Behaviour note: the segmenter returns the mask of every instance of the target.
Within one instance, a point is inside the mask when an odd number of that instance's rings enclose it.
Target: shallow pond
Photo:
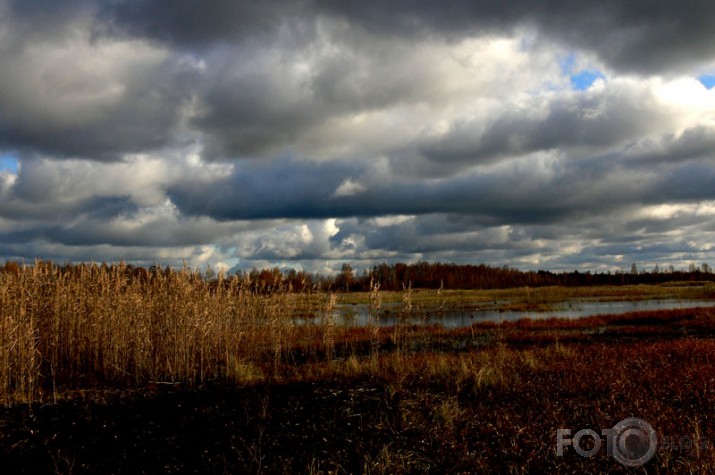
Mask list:
[[[385,303],[381,306],[377,323],[381,326],[391,326],[401,321],[416,324],[438,324],[452,328],[468,326],[476,322],[490,321],[494,322],[518,320],[522,318],[541,319],[554,317],[565,318],[577,318],[607,314],[621,314],[639,311],[664,310],[715,306],[715,301],[702,300],[653,299],[634,301],[594,301],[578,300],[552,303],[553,309],[545,312],[499,310],[499,307],[476,304],[472,306],[466,305],[469,309],[449,309],[441,312],[437,309],[421,309],[414,307],[407,320],[400,317],[401,303],[397,302]],[[339,304],[334,312],[337,325],[366,326],[371,320],[368,304]]]

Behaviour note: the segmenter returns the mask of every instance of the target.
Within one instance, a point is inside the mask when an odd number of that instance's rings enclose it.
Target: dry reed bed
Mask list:
[[[622,317],[603,316],[574,320],[525,321],[498,325],[487,323],[457,330],[401,324],[391,328],[344,328],[331,319],[334,294],[292,294],[283,289],[255,289],[250,282],[223,278],[210,282],[190,270],[137,273],[123,266],[80,265],[63,268],[38,261],[34,266],[0,274],[0,403],[42,401],[75,389],[146,387],[150,381],[183,382],[189,386],[214,381],[254,383],[255,391],[277,391],[285,396],[266,403],[246,406],[245,414],[266,413],[266,418],[255,421],[257,433],[224,427],[215,440],[237,440],[235,466],[244,471],[261,471],[262,457],[278,471],[305,471],[307,466],[334,467],[338,473],[348,459],[316,451],[309,435],[320,429],[333,438],[337,424],[352,441],[335,447],[362,457],[352,471],[379,473],[425,472],[439,467],[447,472],[506,473],[584,473],[599,469],[616,473],[629,472],[601,452],[595,459],[583,459],[570,450],[565,457],[555,457],[555,436],[557,428],[609,428],[624,417],[635,416],[648,420],[661,436],[681,436],[708,441],[707,447],[684,450],[662,446],[647,467],[651,473],[705,473],[715,465],[715,420],[710,413],[715,401],[715,323],[715,308],[633,313]],[[73,445],[71,425],[60,430],[49,423],[38,433],[48,435],[46,440],[30,433],[25,445],[10,444],[9,455],[21,449],[40,455],[46,443],[57,445],[51,455],[75,451],[80,459],[87,454]],[[296,414],[297,408],[310,407],[319,389],[325,397],[316,408],[333,411],[315,430],[317,409]],[[351,394],[365,421],[358,429],[338,395]],[[220,419],[232,411],[237,399],[230,397],[223,404],[215,417]],[[376,316],[382,299],[376,287],[368,297]],[[295,324],[294,315],[317,314],[314,323]],[[263,440],[267,451],[253,460],[255,440]],[[50,413],[65,406],[33,404],[36,411]],[[405,292],[404,309],[411,308],[410,292]],[[308,444],[303,452],[292,449],[298,443]],[[152,446],[151,430],[142,446]],[[203,422],[203,412],[192,415]]]
[[[146,272],[133,271],[122,264],[113,266],[91,264],[61,267],[48,263],[39,262],[0,275],[0,404],[43,399],[63,389],[142,385],[150,381],[199,383],[209,380],[250,380],[264,370],[266,361],[275,366],[285,359],[289,349],[307,341],[317,341],[329,346],[333,340],[334,326],[309,324],[295,325],[293,315],[302,312],[322,313],[322,305],[330,305],[331,297],[290,293],[285,289],[254,289],[250,282],[232,278],[209,282],[191,270]]]
[[[251,281],[220,276],[211,282],[189,269],[146,272],[120,264],[111,266],[91,264],[59,267],[51,263],[37,262],[33,266],[11,269],[0,273],[0,405],[51,399],[74,389],[126,388],[143,386],[150,382],[182,382],[190,385],[213,381],[255,382],[268,378],[280,380],[304,371],[303,366],[317,365],[310,371],[318,371],[325,364],[336,372],[335,358],[352,364],[368,356],[372,367],[384,349],[399,356],[409,352],[434,349],[444,342],[445,346],[467,344],[469,348],[488,342],[547,344],[557,338],[572,341],[594,338],[588,329],[607,327],[606,335],[624,332],[623,325],[649,326],[655,332],[671,332],[674,325],[687,331],[712,332],[715,309],[700,309],[696,318],[690,310],[596,317],[577,320],[550,320],[496,324],[486,323],[455,331],[402,324],[387,329],[375,325],[357,329],[335,324],[332,311],[337,301],[335,294],[313,291],[296,293],[284,288],[257,289]],[[374,315],[378,315],[383,296],[376,284],[365,296]],[[402,293],[402,308],[408,314],[421,292],[409,288]],[[296,324],[295,316],[314,315]],[[562,291],[557,289],[541,289],[552,294]],[[536,295],[527,289],[527,297]]]

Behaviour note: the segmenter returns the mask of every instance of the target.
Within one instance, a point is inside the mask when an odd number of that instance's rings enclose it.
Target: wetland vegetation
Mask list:
[[[632,473],[603,452],[586,459],[572,451],[556,456],[557,428],[602,430],[629,416],[648,420],[662,440],[654,457],[643,467],[649,473],[705,473],[715,465],[715,421],[711,410],[715,401],[715,308],[708,306],[715,292],[708,279],[641,285],[571,287],[555,286],[470,290],[404,288],[403,292],[386,293],[375,279],[366,293],[336,293],[313,286],[296,291],[285,286],[259,287],[246,276],[208,278],[189,269],[140,271],[121,264],[60,266],[41,262],[0,272],[0,464],[16,473],[575,473],[593,472]],[[379,325],[380,313],[391,301],[406,318],[419,309],[487,305],[519,310],[576,299],[595,300],[669,299],[703,300],[703,306],[569,319],[547,317],[504,322],[478,321],[458,329],[401,318],[388,326]],[[335,308],[350,304],[366,305],[373,318],[364,325],[342,325],[335,319]]]

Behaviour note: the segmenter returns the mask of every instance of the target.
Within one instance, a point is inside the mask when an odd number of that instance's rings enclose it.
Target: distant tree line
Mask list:
[[[635,265],[631,266],[631,271],[581,272],[577,270],[569,272],[533,271],[524,271],[508,266],[496,267],[483,264],[475,265],[465,265],[446,263],[419,262],[415,264],[398,263],[390,265],[384,263],[373,267],[370,271],[365,271],[358,276],[354,275],[350,266],[345,263],[334,279],[334,286],[339,289],[360,290],[368,290],[371,281],[380,283],[381,288],[387,290],[401,290],[408,285],[417,288],[474,289],[486,289],[549,286],[555,285],[574,286],[652,284],[674,281],[715,281],[715,275],[708,264],[697,266],[692,264],[687,271],[675,270],[672,266],[663,271],[657,266],[650,272],[638,271]]]
[[[397,263],[393,264],[383,263],[357,273],[350,264],[344,263],[335,275],[326,275],[293,269],[283,270],[278,268],[243,271],[236,272],[237,277],[250,281],[259,290],[283,286],[294,291],[303,291],[318,288],[345,291],[368,291],[372,283],[379,283],[382,290],[401,290],[410,285],[414,288],[449,289],[486,289],[549,286],[555,285],[572,286],[654,284],[676,281],[715,281],[715,275],[709,265],[704,263],[700,266],[691,264],[688,270],[677,270],[672,266],[662,269],[656,265],[650,272],[640,271],[634,263],[629,271],[581,272],[577,270],[569,272],[535,271],[522,271],[514,267],[430,262],[421,261],[414,264]]]
[[[514,267],[430,262],[421,261],[414,264],[397,263],[393,264],[383,263],[357,273],[350,264],[345,263],[336,275],[325,275],[292,269],[287,270],[278,268],[237,271],[223,279],[241,279],[258,291],[266,291],[281,288],[298,292],[318,289],[346,291],[368,291],[371,284],[379,283],[381,290],[402,290],[406,287],[439,289],[490,289],[519,287],[617,285],[652,284],[681,281],[715,281],[715,274],[707,263],[699,265],[691,264],[687,270],[677,270],[672,266],[662,269],[657,265],[650,271],[639,270],[636,264],[631,265],[630,271],[581,272],[576,270],[570,272],[534,271],[522,271]],[[120,265],[129,279],[149,280],[176,271],[169,268],[154,266],[148,269],[128,264],[110,264],[102,263],[101,267],[113,268]],[[18,274],[23,264],[7,260],[0,268],[0,273]],[[199,277],[213,281],[219,279],[216,271],[208,269]],[[74,272],[85,272],[84,267],[64,264]]]

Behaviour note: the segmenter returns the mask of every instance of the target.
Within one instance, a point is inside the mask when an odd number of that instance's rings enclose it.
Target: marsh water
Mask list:
[[[371,320],[381,326],[389,326],[405,321],[415,324],[437,324],[452,328],[468,326],[476,322],[490,321],[494,322],[518,320],[524,318],[539,319],[555,317],[564,318],[577,318],[608,314],[620,314],[641,311],[680,309],[715,306],[715,301],[709,300],[652,299],[648,300],[622,301],[599,301],[575,300],[553,303],[549,311],[515,311],[500,309],[500,304],[482,304],[466,305],[462,308],[441,310],[433,308],[422,309],[415,306],[408,312],[402,312],[402,304],[398,302],[382,303],[376,320],[371,316],[369,304],[338,304],[333,315],[338,325],[364,326],[369,324]]]

